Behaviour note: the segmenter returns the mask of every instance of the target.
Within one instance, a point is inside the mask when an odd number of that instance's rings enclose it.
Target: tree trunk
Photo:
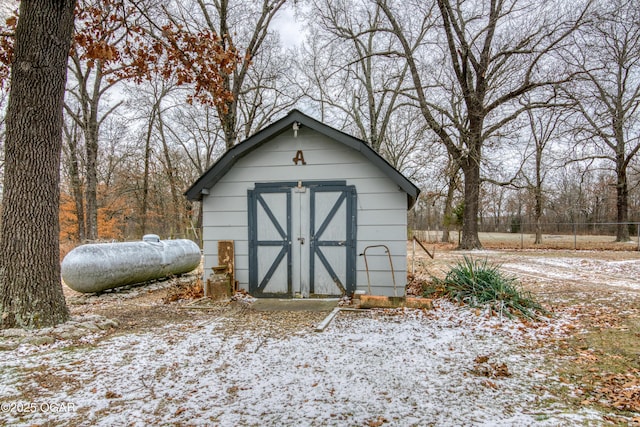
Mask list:
[[[462,235],[459,247],[461,249],[481,249],[482,247],[478,235],[478,223],[480,176],[480,164],[471,157],[468,157],[460,163],[462,163],[462,169],[464,176],[464,186],[465,190],[464,197],[465,202],[463,218]]]
[[[141,236],[144,236],[147,232],[148,199],[149,187],[150,162],[151,152],[151,141],[153,126],[155,120],[158,103],[154,103],[151,114],[149,119],[145,143],[144,174],[143,178],[142,201],[140,220],[140,224]]]
[[[182,225],[183,219],[180,196],[177,186],[174,169],[172,163],[166,136],[164,130],[164,122],[160,111],[158,111],[158,125],[160,137],[163,145],[163,152],[165,160],[165,165],[167,176],[169,183],[172,202],[172,207],[169,212],[170,216],[168,222],[170,226],[169,229],[171,238],[175,238],[175,233],[182,229]]]
[[[99,147],[98,136],[99,131],[98,128],[97,112],[98,108],[97,102],[92,100],[90,106],[90,113],[87,121],[85,132],[86,158],[86,192],[85,190],[86,205],[87,239],[92,240],[98,239],[98,218],[97,191],[97,160]]]
[[[626,167],[622,166],[617,167],[616,201],[617,211],[616,242],[628,242],[630,239],[628,221],[628,186],[626,174]],[[624,152],[622,156],[622,161],[618,160],[618,164],[624,164]]]
[[[237,118],[236,116],[239,91],[242,82],[237,81],[239,75],[234,75],[234,79],[232,83],[231,75],[223,75],[223,86],[225,90],[233,94],[233,99],[221,105],[217,106],[217,111],[221,124],[225,139],[226,150],[230,149],[235,145],[236,139],[236,130]],[[218,33],[223,36],[222,41],[223,46],[226,50],[228,40],[225,38],[230,36],[230,33],[227,20],[228,14],[228,0],[224,0],[216,4],[220,19]],[[247,52],[247,56],[253,54],[253,52]]]
[[[542,170],[542,153],[544,145],[537,144],[536,149],[536,185],[534,190],[535,198],[535,240],[534,244],[538,245],[542,243],[542,227],[541,223],[543,211],[543,196],[542,187],[543,183]]]
[[[77,235],[80,242],[84,241],[86,237],[85,228],[84,208],[83,199],[83,191],[79,173],[78,151],[77,137],[77,124],[74,123],[73,131],[68,136],[69,158],[69,167],[73,196],[75,204],[77,223]]]
[[[98,119],[100,98],[105,90],[102,86],[103,78],[100,60],[96,61],[95,76],[92,83],[90,79],[94,67],[83,72],[81,60],[73,55],[73,68],[75,76],[79,83],[76,96],[80,102],[82,114],[70,114],[75,122],[82,128],[85,138],[85,149],[86,153],[85,166],[86,186],[84,194],[85,200],[86,236],[87,240],[96,240],[98,236],[98,214],[97,191],[98,184],[97,171],[97,162],[99,147],[99,130],[100,124]],[[91,92],[87,86],[92,85]],[[71,108],[67,106],[67,112]]]
[[[455,173],[450,172],[447,193],[446,200],[445,198],[443,229],[441,239],[441,243],[450,243],[450,233],[452,221],[453,209],[453,203],[456,187],[457,186],[456,181],[457,175],[458,173],[456,168],[452,166],[451,169],[456,169]]]
[[[10,98],[7,111],[3,208],[0,223],[2,238],[0,245],[0,328],[20,327],[31,328],[51,326],[66,321],[69,316],[63,295],[60,277],[59,242],[59,171],[62,142],[63,104],[66,76],[66,66],[72,36],[75,1],[23,0],[20,4],[10,85]]]
[[[236,115],[237,109],[237,102],[234,97],[234,101],[227,103],[227,110],[219,109],[219,113],[224,134],[225,138],[225,144],[227,150],[231,149],[236,143],[237,135],[236,127],[237,123],[237,119]]]
[[[543,209],[542,190],[540,186],[535,189],[535,239],[534,244],[537,245],[542,244],[542,224],[541,224]]]

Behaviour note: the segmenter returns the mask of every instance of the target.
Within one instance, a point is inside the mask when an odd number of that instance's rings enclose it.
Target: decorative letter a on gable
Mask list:
[[[296,153],[295,158],[294,156],[293,161],[297,166],[300,161],[303,164],[301,165],[306,165],[306,164],[302,150],[298,150]]]

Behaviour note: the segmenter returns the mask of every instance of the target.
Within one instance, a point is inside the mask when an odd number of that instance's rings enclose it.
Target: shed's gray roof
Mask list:
[[[200,177],[190,187],[185,193],[189,200],[201,200],[203,191],[212,187],[232,168],[236,161],[285,131],[290,130],[294,122],[318,132],[361,153],[373,164],[380,169],[408,195],[408,209],[412,207],[421,191],[410,181],[369,146],[366,142],[324,124],[294,109],[284,117],[258,132],[230,149]]]

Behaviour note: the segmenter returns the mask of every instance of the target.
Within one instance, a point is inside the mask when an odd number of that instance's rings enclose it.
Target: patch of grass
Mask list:
[[[423,283],[422,286],[422,296],[428,298],[437,298],[443,296],[444,296],[444,288],[433,283]]]
[[[559,389],[555,391],[565,400],[572,401],[574,405],[594,407],[610,415],[611,420],[614,424],[627,425],[631,418],[633,425],[640,425],[640,318],[638,305],[626,309],[632,314],[627,316],[616,316],[616,322],[611,317],[599,311],[586,318],[584,326],[586,330],[568,337],[559,343],[559,352],[565,359],[557,368],[561,383],[572,384],[577,392]]]
[[[452,267],[443,279],[432,276],[433,290],[441,288],[444,296],[457,302],[466,304],[472,307],[487,307],[500,314],[509,317],[516,315],[531,319],[537,319],[539,314],[549,315],[547,311],[538,303],[534,300],[531,294],[520,289],[518,280],[514,277],[505,275],[500,269],[498,265],[490,263],[485,259],[480,260],[465,256],[462,261]]]

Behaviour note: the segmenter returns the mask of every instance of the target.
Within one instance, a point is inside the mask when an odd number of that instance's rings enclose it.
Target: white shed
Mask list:
[[[218,241],[233,240],[235,248],[235,275],[240,287],[257,297],[291,297],[338,296],[361,290],[376,295],[403,296],[407,273],[407,210],[412,207],[419,194],[419,189],[363,141],[328,126],[294,109],[286,116],[233,147],[191,186],[185,194],[191,200],[201,200],[203,212],[203,242],[205,277],[218,262]]]

